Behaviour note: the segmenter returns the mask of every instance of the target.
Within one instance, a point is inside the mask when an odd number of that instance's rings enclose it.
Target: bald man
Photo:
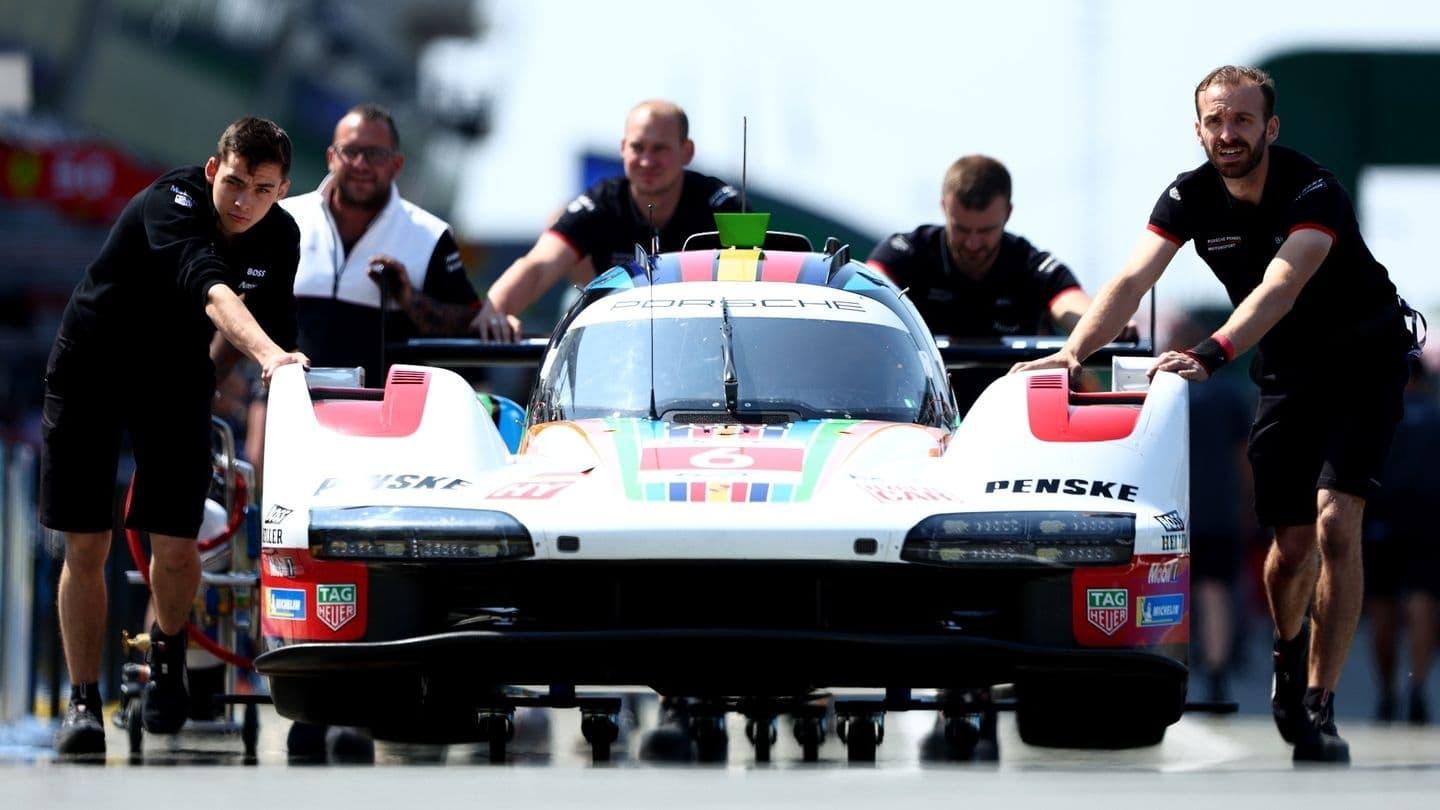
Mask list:
[[[552,227],[541,235],[529,252],[510,266],[490,289],[477,319],[481,337],[511,341],[520,337],[520,313],[563,277],[583,286],[603,271],[632,257],[636,243],[649,247],[651,234],[649,206],[653,206],[653,224],[659,230],[661,251],[678,251],[687,237],[695,233],[715,230],[712,213],[739,211],[738,191],[721,180],[685,169],[694,157],[694,144],[688,136],[688,118],[681,108],[668,101],[645,101],[630,110],[620,146],[625,175],[600,182],[573,200]]]

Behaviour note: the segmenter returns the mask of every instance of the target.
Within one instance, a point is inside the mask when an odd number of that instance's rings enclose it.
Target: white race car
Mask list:
[[[758,758],[768,758],[776,715],[791,714],[808,759],[826,733],[826,691],[885,688],[885,699],[837,703],[840,729],[853,759],[873,758],[885,709],[921,705],[910,689],[941,689],[931,702],[953,719],[952,743],[983,741],[992,685],[1012,682],[1021,737],[1034,744],[1113,747],[1154,744],[1184,710],[1189,622],[1187,402],[1183,380],[1165,373],[1147,384],[1140,364],[1117,361],[1116,392],[1076,394],[1061,371],[1001,377],[960,420],[936,343],[901,290],[844,252],[714,247],[646,257],[599,276],[557,328],[545,351],[519,452],[510,453],[488,411],[456,373],[426,366],[393,366],[383,389],[310,387],[298,366],[280,369],[270,390],[263,506],[262,628],[267,650],[257,661],[281,714],[304,721],[363,727],[382,739],[489,742],[501,752],[516,704],[579,705],[598,759],[608,755],[617,701],[587,696],[586,689],[644,684],[684,708],[701,753],[725,742],[714,718],[732,709],[748,713]]]

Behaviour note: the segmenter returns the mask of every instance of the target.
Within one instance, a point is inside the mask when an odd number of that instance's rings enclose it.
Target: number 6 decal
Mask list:
[[[718,447],[693,454],[689,459],[689,465],[696,468],[713,469],[738,469],[751,467],[755,463],[754,459],[744,454],[740,447]]]

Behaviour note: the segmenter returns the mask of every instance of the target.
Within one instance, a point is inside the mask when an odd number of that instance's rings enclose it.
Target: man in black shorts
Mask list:
[[[906,292],[933,334],[954,339],[967,339],[1070,332],[1091,303],[1070,269],[1050,253],[1037,248],[1023,237],[1003,230],[1013,210],[1011,177],[1004,165],[989,156],[971,155],[956,160],[947,170],[942,185],[941,207],[945,225],[923,225],[908,233],[895,233],[877,245],[866,262],[881,271]],[[986,368],[964,368],[950,372],[951,383],[963,412],[1003,372]]]
[[[1331,173],[1299,153],[1273,144],[1279,132],[1273,81],[1257,68],[1226,66],[1211,72],[1196,88],[1197,134],[1208,159],[1200,168],[1180,175],[1158,199],[1145,234],[1124,269],[1104,287],[1063,348],[1051,357],[1015,366],[1017,371],[1062,367],[1072,369],[1119,330],[1186,240],[1194,240],[1197,251],[1225,286],[1236,310],[1216,333],[1185,352],[1165,352],[1152,368],[1201,382],[1239,353],[1259,344],[1259,358],[1251,369],[1262,395],[1250,439],[1258,518],[1276,531],[1265,565],[1265,584],[1276,629],[1273,712],[1282,737],[1293,744],[1296,761],[1349,762],[1348,744],[1335,731],[1333,696],[1360,614],[1362,601],[1361,524],[1366,499],[1374,493],[1400,412],[1411,338],[1395,288],[1362,239],[1350,198]]]
[[[58,596],[63,645],[72,687],[69,709],[55,740],[61,755],[99,755],[105,750],[98,681],[106,608],[104,567],[111,540],[114,485],[122,433],[129,432],[137,467],[125,526],[151,534],[151,578],[156,612],[147,659],[151,669],[140,709],[147,730],[173,734],[184,722],[188,707],[185,665],[186,623],[201,577],[196,541],[210,479],[210,406],[217,374],[208,349],[217,329],[233,348],[259,363],[264,381],[283,365],[309,362],[303,354],[284,350],[295,342],[293,282],[298,255],[298,232],[291,217],[273,205],[287,190],[292,147],[286,132],[269,120],[245,117],[228,126],[206,164],[167,172],[129,202],[69,301],[46,369],[39,522],[64,534],[66,550]]]
[[[651,205],[662,251],[679,251],[688,235],[715,230],[713,212],[739,212],[738,192],[722,180],[685,169],[694,157],[694,144],[688,135],[688,118],[681,108],[668,101],[645,101],[629,111],[621,144],[624,176],[604,180],[574,199],[551,228],[541,235],[529,252],[511,265],[489,289],[477,321],[481,337],[512,341],[520,336],[519,314],[564,276],[580,286],[616,264],[633,259],[635,245],[651,246]]]

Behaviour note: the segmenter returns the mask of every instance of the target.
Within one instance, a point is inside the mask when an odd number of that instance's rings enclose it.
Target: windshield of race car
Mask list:
[[[549,419],[655,416],[666,420],[855,418],[934,424],[944,387],[926,353],[896,314],[880,301],[843,290],[799,284],[745,284],[698,282],[623,290],[593,301],[573,319],[544,364],[535,402]],[[734,393],[727,399],[727,353],[733,367]]]

